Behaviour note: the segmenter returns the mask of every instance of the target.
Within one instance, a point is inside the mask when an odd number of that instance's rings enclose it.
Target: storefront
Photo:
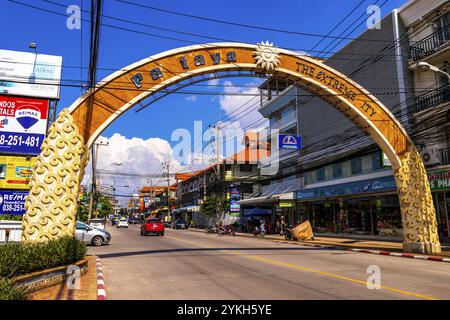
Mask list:
[[[300,221],[309,220],[316,233],[341,233],[365,235],[375,235],[395,237],[402,237],[402,224],[399,204],[395,182],[392,176],[363,180],[314,188],[306,188],[301,191],[297,192],[298,210]]]
[[[437,218],[439,235],[441,241],[450,242],[450,223],[449,219],[450,213],[450,169],[445,170],[435,170],[428,172],[428,176],[432,192],[435,209]]]

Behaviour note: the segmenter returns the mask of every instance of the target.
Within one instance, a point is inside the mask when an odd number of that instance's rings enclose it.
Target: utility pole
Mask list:
[[[170,160],[169,160],[164,164],[166,165],[167,175],[167,201],[168,215],[169,219],[171,218],[170,201]]]
[[[90,199],[88,217],[88,222],[91,218],[94,204],[94,197],[96,194],[96,179],[97,181],[96,174],[96,170],[98,154],[98,148],[101,146],[108,146],[110,142],[102,143],[104,142],[100,142],[98,143],[93,143],[95,144],[91,147],[92,161],[91,163],[92,167],[92,175],[91,188]]]

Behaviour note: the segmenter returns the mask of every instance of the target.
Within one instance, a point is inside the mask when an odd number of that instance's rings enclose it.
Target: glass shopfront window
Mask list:
[[[436,213],[438,226],[439,235],[441,240],[448,241],[450,240],[450,235],[449,231],[450,225],[449,217],[450,211],[450,192],[448,191],[446,192],[437,192],[433,195]]]
[[[300,211],[305,213],[302,217],[301,221],[309,220],[315,232],[320,233],[326,232],[337,233],[344,233],[364,235],[375,235],[397,237],[402,237],[402,225],[399,202],[397,195],[384,195],[386,196],[357,198],[347,198],[300,203],[300,208],[305,208]]]

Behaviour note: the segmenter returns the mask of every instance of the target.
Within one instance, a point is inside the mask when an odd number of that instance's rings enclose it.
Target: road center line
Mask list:
[[[223,248],[223,252],[231,254],[236,255],[249,259],[283,267],[296,269],[307,272],[319,274],[323,276],[359,284],[367,286],[367,282],[362,280],[351,278],[328,272],[298,265],[261,257],[253,255],[246,255],[242,252]],[[399,289],[391,287],[381,285],[380,288],[384,290],[418,298],[428,300],[440,300],[434,297],[420,294]],[[165,237],[173,240],[186,243],[190,245],[198,246],[202,246],[208,248],[219,248],[214,246],[206,245],[204,246],[194,242],[178,238],[172,237]]]

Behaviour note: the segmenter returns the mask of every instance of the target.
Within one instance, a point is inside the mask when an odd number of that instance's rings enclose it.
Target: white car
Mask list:
[[[89,222],[89,226],[92,227],[100,229],[105,229],[104,221],[101,219],[91,219]]]
[[[117,224],[117,228],[123,227],[128,228],[128,220],[123,218],[119,219],[119,220]]]

